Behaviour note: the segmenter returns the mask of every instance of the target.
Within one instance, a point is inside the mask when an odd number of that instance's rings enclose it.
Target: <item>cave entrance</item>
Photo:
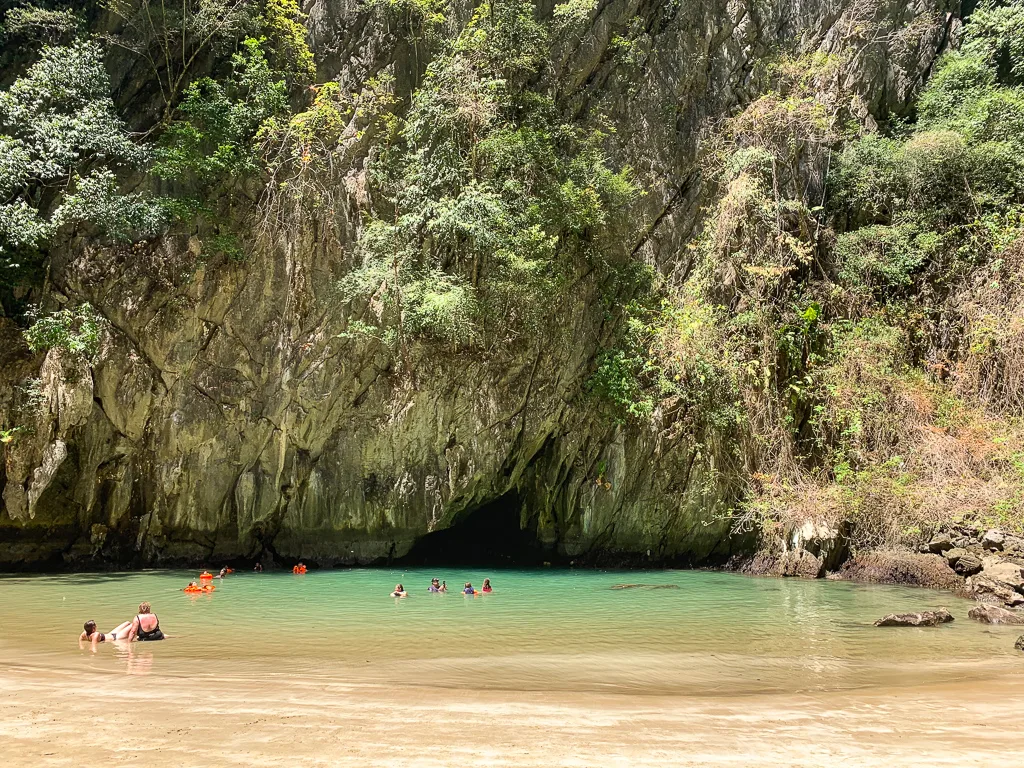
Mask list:
[[[517,493],[510,492],[457,518],[450,527],[430,533],[419,540],[401,561],[405,564],[423,566],[468,566],[509,567],[541,565],[545,560],[550,561],[556,553],[540,545],[533,530],[520,528],[522,501]]]

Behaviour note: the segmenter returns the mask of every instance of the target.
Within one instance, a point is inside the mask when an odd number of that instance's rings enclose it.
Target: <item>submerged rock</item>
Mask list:
[[[935,626],[953,621],[954,617],[944,608],[937,611],[928,611],[916,613],[889,614],[873,623],[876,627],[899,626],[910,626],[914,627],[929,626]]]
[[[1014,648],[1023,652],[1024,652],[1024,634],[1017,639]]]
[[[1000,606],[992,605],[979,605],[969,611],[969,617],[983,623],[992,624],[1015,625],[1024,625],[1024,613],[1009,610]]]
[[[629,584],[617,584],[610,587],[613,590],[638,589],[679,589],[678,585],[674,584],[647,584],[631,583]]]

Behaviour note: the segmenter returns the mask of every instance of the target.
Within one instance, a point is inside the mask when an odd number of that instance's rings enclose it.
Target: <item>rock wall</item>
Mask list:
[[[27,427],[5,450],[0,538],[0,567],[163,564],[265,557],[333,563],[372,562],[403,555],[418,539],[501,497],[521,507],[521,523],[556,557],[589,561],[720,563],[752,544],[731,534],[726,512],[744,485],[739,471],[719,472],[713,450],[658,430],[616,424],[600,414],[585,392],[595,358],[611,333],[597,278],[581,273],[565,304],[551,309],[543,333],[507,347],[469,352],[425,344],[412,349],[414,376],[400,375],[390,355],[377,344],[345,334],[347,315],[333,298],[332,285],[347,271],[362,212],[373,206],[363,170],[368,148],[354,138],[337,182],[344,195],[331,214],[300,212],[292,236],[265,241],[241,264],[212,255],[203,232],[130,247],[101,249],[73,236],[52,255],[46,300],[52,304],[89,301],[110,323],[97,363],[91,367],[66,354],[31,355],[8,321],[0,319],[0,410]],[[686,269],[685,247],[708,195],[694,161],[704,128],[757,93],[756,66],[775,50],[835,52],[856,44],[845,74],[866,123],[902,112],[958,24],[959,3],[942,0],[675,0],[598,0],[586,26],[559,35],[550,75],[566,115],[582,120],[597,108],[615,122],[613,161],[634,167],[646,190],[611,257],[644,259],[669,275]],[[349,0],[314,0],[305,4],[321,79],[338,79],[351,91],[382,70],[395,74],[397,92],[408,93],[427,62],[384,16]],[[628,61],[617,55],[611,39],[629,28],[639,44]]]

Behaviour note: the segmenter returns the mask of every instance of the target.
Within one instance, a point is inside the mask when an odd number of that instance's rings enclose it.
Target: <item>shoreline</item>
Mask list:
[[[112,765],[147,763],[170,765],[278,765],[286,760],[305,765],[437,768],[441,766],[625,766],[645,768],[676,766],[822,766],[846,760],[868,767],[999,764],[1014,748],[1018,735],[1014,713],[1024,713],[1024,673],[983,681],[926,682],[905,688],[877,687],[838,692],[753,694],[740,697],[491,691],[425,687],[360,686],[305,677],[240,680],[236,678],[167,678],[28,670],[0,664],[0,731],[8,766]]]

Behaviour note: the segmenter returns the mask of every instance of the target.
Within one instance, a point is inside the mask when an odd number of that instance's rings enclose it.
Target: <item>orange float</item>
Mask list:
[[[211,573],[204,571],[204,572],[200,574],[200,580],[211,580],[213,579],[213,575]]]
[[[184,592],[191,594],[207,593],[215,591],[216,587],[213,585],[202,585],[204,586],[187,587],[183,589]]]
[[[307,568],[304,566],[299,566],[297,565],[293,567],[293,574],[304,574],[307,572]]]

